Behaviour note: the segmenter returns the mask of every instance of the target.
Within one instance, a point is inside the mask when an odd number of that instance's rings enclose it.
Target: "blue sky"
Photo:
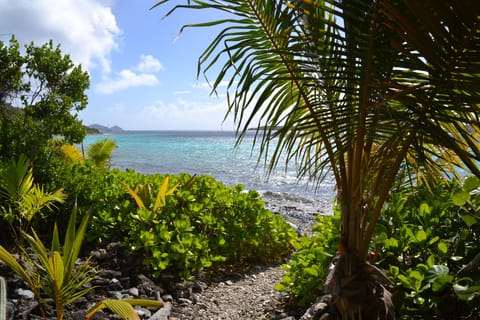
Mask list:
[[[217,33],[211,29],[188,29],[177,38],[181,26],[186,23],[198,22],[213,18],[211,12],[207,18],[196,12],[182,11],[166,19],[161,19],[169,6],[150,10],[156,0],[40,0],[0,0],[0,11],[2,15],[0,22],[0,40],[8,43],[11,33],[22,43],[35,42],[38,46],[52,39],[55,44],[60,44],[63,52],[69,54],[76,64],[80,64],[90,73],[89,105],[79,115],[86,125],[96,123],[108,126],[118,125],[128,130],[234,130],[232,119],[223,120],[226,112],[226,95],[221,92],[216,96],[212,96],[204,77],[196,78],[198,57]],[[212,80],[215,74],[209,74]]]

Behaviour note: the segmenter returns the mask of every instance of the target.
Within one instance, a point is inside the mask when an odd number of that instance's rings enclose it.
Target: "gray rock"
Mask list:
[[[35,297],[34,293],[31,290],[19,288],[15,290],[16,294],[20,297],[24,299],[31,300],[33,300]]]
[[[324,302],[317,302],[310,307],[300,319],[301,320],[311,320],[318,319],[328,312],[328,304]]]
[[[111,298],[118,299],[122,299],[123,297],[123,295],[121,291],[109,291],[108,293]]]
[[[152,314],[150,310],[146,309],[147,308],[136,307],[135,310],[136,311],[138,316],[142,319],[147,319],[151,318]]]
[[[139,296],[139,292],[138,288],[132,287],[134,288],[130,288],[128,291],[128,293],[134,297],[138,297]]]
[[[171,314],[172,306],[170,302],[166,302],[163,307],[153,314],[151,318],[148,320],[169,320]]]

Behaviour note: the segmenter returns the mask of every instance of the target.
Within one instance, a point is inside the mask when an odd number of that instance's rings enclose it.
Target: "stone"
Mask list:
[[[128,291],[128,293],[134,297],[138,297],[139,296],[139,292],[138,288],[134,287],[132,289],[131,287]]]
[[[328,304],[323,302],[317,302],[310,307],[300,319],[301,320],[309,320],[320,319],[321,316],[328,311]]]
[[[170,302],[166,302],[162,308],[161,308],[153,314],[149,320],[169,320],[172,308],[172,304]]]
[[[35,297],[34,293],[31,290],[19,288],[15,290],[15,293],[20,297],[24,299],[31,300],[33,300]]]

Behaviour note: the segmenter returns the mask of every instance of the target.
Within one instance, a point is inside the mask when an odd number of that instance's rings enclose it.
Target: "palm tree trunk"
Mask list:
[[[332,295],[332,305],[342,317],[349,319],[389,319],[394,318],[393,304],[391,300],[391,292],[386,288],[393,288],[393,284],[385,275],[381,270],[370,264],[367,260],[367,256],[362,249],[363,238],[362,240],[363,231],[360,222],[365,213],[360,201],[355,201],[355,195],[350,199],[350,203],[356,203],[356,209],[350,206],[347,201],[343,201],[342,209],[342,224],[341,237],[338,250],[338,254],[334,260],[334,267],[327,279],[327,284]]]

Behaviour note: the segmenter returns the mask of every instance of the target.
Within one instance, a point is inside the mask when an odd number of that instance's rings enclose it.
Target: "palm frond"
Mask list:
[[[336,266],[337,278],[347,283],[356,277],[357,266],[364,264],[376,223],[389,193],[398,178],[406,173],[424,181],[440,175],[459,175],[460,167],[479,175],[480,97],[480,2],[468,0],[447,1],[427,0],[352,0],[346,1],[324,0],[226,0],[191,0],[168,11],[167,16],[184,9],[221,11],[226,17],[219,20],[191,24],[184,27],[225,26],[200,57],[198,72],[206,74],[221,65],[213,83],[213,93],[224,83],[228,84],[228,114],[232,115],[238,126],[239,142],[251,128],[256,128],[254,142],[260,145],[260,159],[268,160],[271,171],[282,161],[295,162],[299,169],[299,174],[318,181],[330,174],[335,178],[342,220],[340,247],[340,256],[345,263]],[[356,302],[365,298],[361,293],[369,294],[356,283],[353,287],[344,286],[340,288],[354,294],[337,295],[337,302],[342,301],[341,312],[346,315],[358,312]],[[163,0],[158,6],[171,1]]]
[[[106,139],[99,141],[88,146],[86,152],[88,160],[92,162],[95,166],[102,167],[106,165],[111,158],[113,152],[116,147],[116,142],[112,139]]]
[[[61,150],[64,155],[74,163],[84,163],[85,160],[82,153],[80,151],[76,146],[69,144],[64,144],[61,146]]]

